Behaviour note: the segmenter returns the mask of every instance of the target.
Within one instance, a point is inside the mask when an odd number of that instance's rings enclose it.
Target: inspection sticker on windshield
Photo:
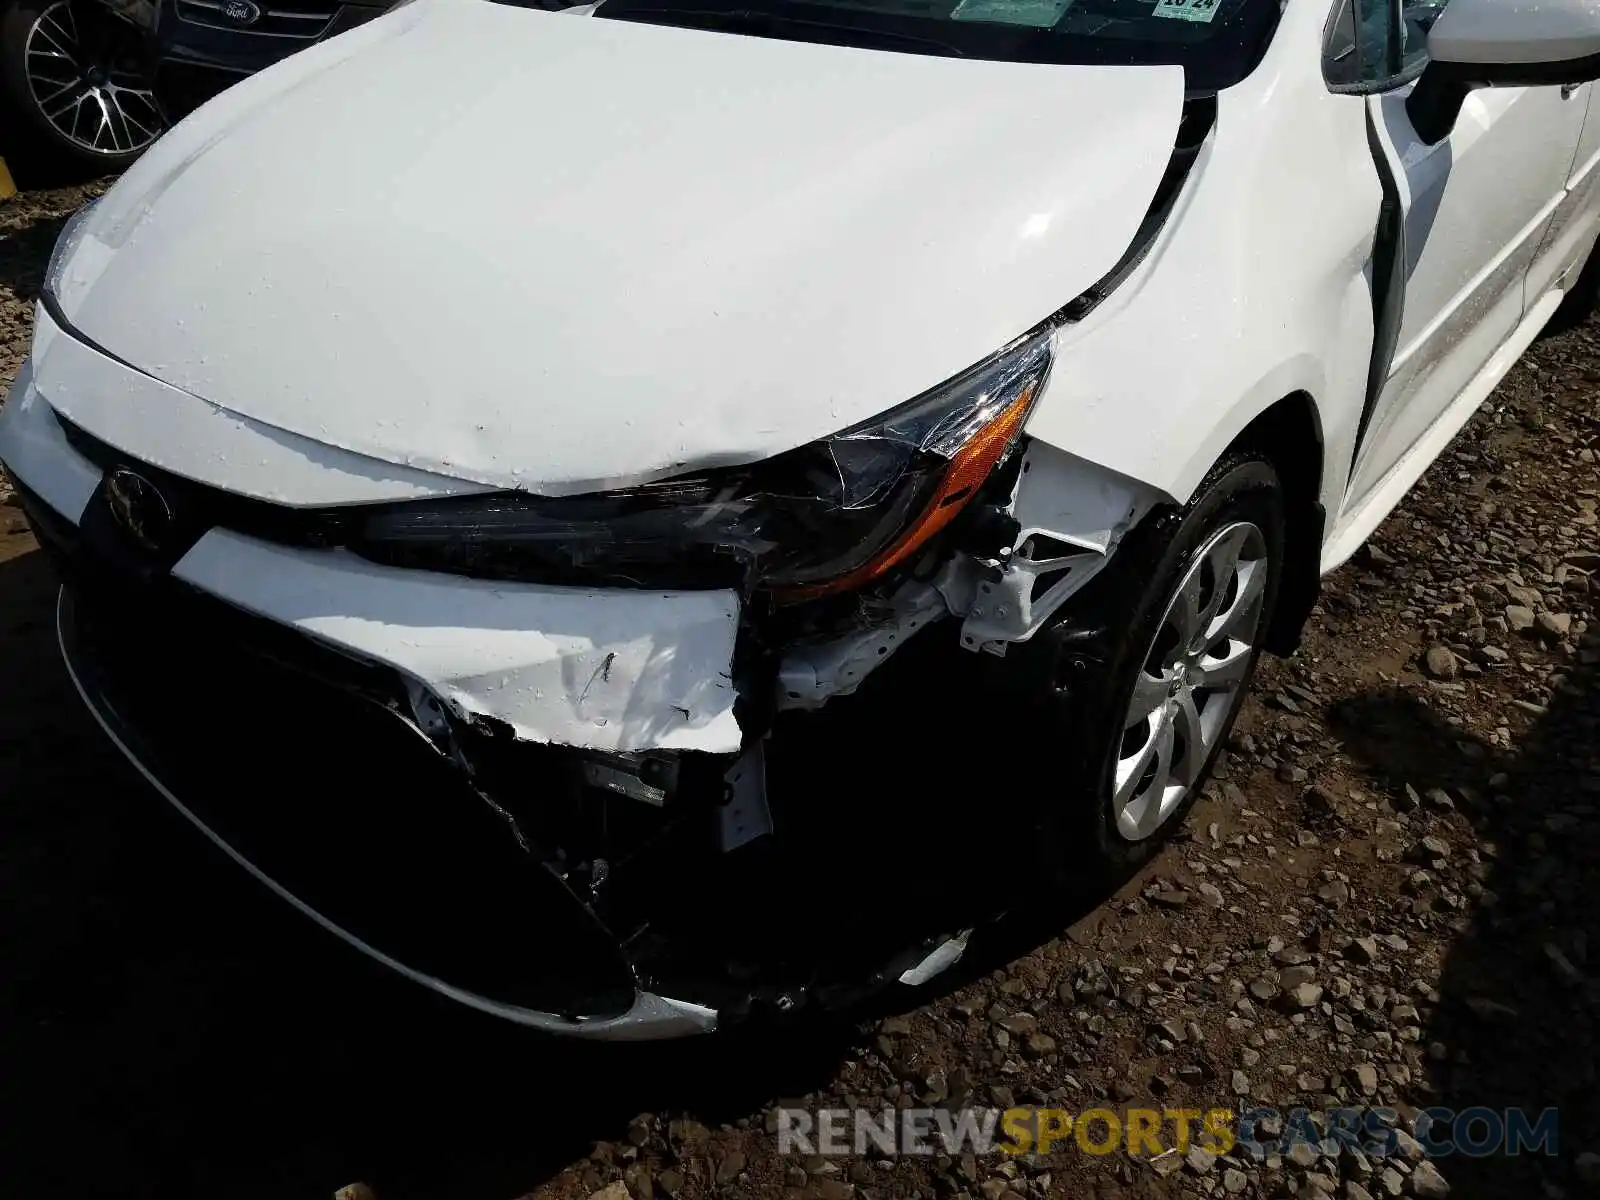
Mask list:
[[[950,15],[954,20],[983,21],[1024,25],[1042,29],[1054,26],[1073,0],[962,0]]]
[[[1221,0],[1158,0],[1152,15],[1156,17],[1186,20],[1193,22],[1209,23],[1214,19]]]

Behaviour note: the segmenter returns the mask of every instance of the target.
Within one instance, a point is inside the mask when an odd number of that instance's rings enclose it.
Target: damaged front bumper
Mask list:
[[[315,920],[379,961],[455,1000],[526,1025],[570,1035],[615,1039],[664,1038],[716,1028],[718,1009],[653,992],[599,913],[605,863],[529,837],[574,810],[575,792],[602,789],[586,807],[646,808],[614,793],[662,760],[688,788],[719,778],[742,757],[731,670],[739,607],[731,593],[664,595],[505,586],[383,568],[332,552],[278,546],[213,528],[167,569],[130,544],[128,521],[117,521],[107,490],[116,471],[76,447],[24,373],[0,416],[0,448],[35,533],[66,579],[57,612],[61,648],[74,683],[105,732],[169,801],[250,872]]]
[[[783,1015],[810,1003],[838,1005],[952,958],[947,934],[863,948],[797,937],[768,906],[774,859],[763,760],[774,706],[751,706],[735,682],[742,614],[732,592],[633,592],[508,585],[384,567],[335,551],[286,546],[212,527],[168,567],[137,551],[110,495],[118,465],[83,449],[24,379],[0,415],[0,449],[35,532],[66,580],[57,612],[61,650],[77,689],[106,733],[165,798],[259,880],[362,952],[446,996],[497,1016],[559,1034],[621,1040],[680,1037],[765,1012]],[[834,836],[826,827],[801,851],[791,895],[802,910],[813,855]],[[125,464],[176,488],[182,484],[141,463]]]
[[[588,896],[574,888],[571,867],[593,886],[588,863],[562,863],[525,839],[511,811],[491,799],[407,720],[402,708],[404,682],[376,663],[350,658],[179,585],[143,593],[97,574],[65,523],[24,492],[29,517],[72,581],[61,590],[57,618],[62,653],[74,684],[106,733],[160,793],[242,866],[307,915],[378,961],[454,1000],[524,1025],[562,1034],[617,1040],[666,1038],[714,1030],[717,1009],[650,992]],[[565,763],[527,763],[525,805],[560,805],[573,778]]]

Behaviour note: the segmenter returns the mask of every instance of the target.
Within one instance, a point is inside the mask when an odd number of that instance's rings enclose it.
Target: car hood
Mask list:
[[[565,494],[767,457],[875,415],[951,376],[1032,327],[1112,268],[1132,240],[1170,157],[1184,99],[1182,70],[994,63],[801,43],[551,13],[474,0],[420,0],[245,81],[182,123],[136,164],[82,223],[53,281],[58,310],[83,339],[157,379],[241,417],[348,451],[481,484]]]

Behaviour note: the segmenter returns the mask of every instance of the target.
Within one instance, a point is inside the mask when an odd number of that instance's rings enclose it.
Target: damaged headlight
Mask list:
[[[399,506],[368,516],[350,547],[371,558],[406,566],[491,578],[617,586],[762,588],[780,601],[807,599],[861,587],[904,562],[956,516],[1015,445],[1031,408],[1047,382],[1054,352],[1051,333],[1026,338],[922,396],[878,418],[758,464],[624,490],[575,497],[545,498],[516,493]]]

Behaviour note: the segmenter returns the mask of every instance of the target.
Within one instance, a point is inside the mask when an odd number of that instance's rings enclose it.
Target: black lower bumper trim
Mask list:
[[[63,652],[87,701],[128,753],[209,833],[287,893],[354,939],[419,973],[503,1005],[579,1017],[620,1017],[635,1003],[634,978],[609,934],[551,873],[519,847],[499,816],[470,791],[434,750],[396,716],[355,697],[321,696],[291,677],[271,681],[269,671],[211,662],[229,687],[230,703],[219,711],[193,664],[160,652],[161,665],[148,661],[149,640],[131,655],[125,648],[134,632],[96,619],[72,593],[64,590],[59,619]]]
[[[154,774],[118,729],[118,718],[103,696],[96,696],[79,676],[67,646],[67,622],[57,613],[63,660],[82,699],[108,736],[158,792],[243,868],[317,923],[385,965],[430,989],[481,1011],[555,1034],[604,1040],[649,1040],[709,1032],[718,1025],[715,1011],[640,991],[625,1013],[599,1018],[574,1018],[569,1014],[532,1010],[494,1000],[424,973],[379,950],[330,920],[265,873],[217,835]]]

